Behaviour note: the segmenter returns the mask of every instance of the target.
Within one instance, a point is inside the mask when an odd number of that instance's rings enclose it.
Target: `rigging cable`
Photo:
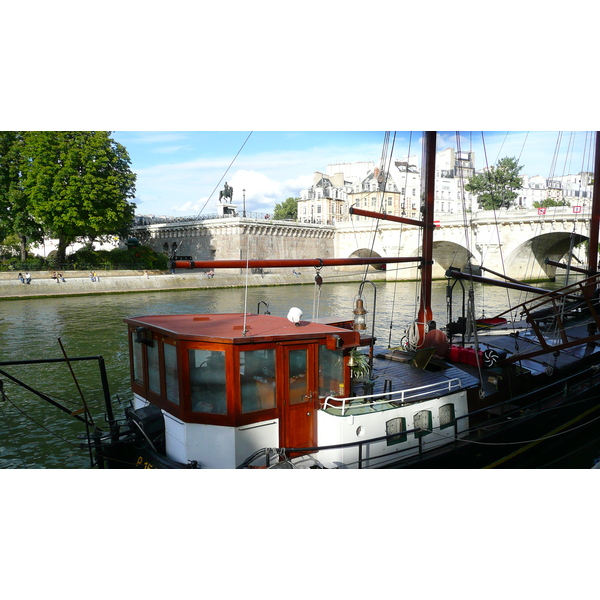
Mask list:
[[[384,206],[385,190],[387,186],[387,180],[389,176],[389,163],[386,171],[386,161],[387,161],[390,132],[385,132],[381,158],[380,159],[380,168],[376,178],[377,184],[377,191],[375,192],[381,192],[380,212],[385,212],[383,209]],[[376,237],[379,227],[379,220],[376,218],[372,235],[371,247],[369,250],[370,256],[373,256],[374,248]],[[363,283],[366,279],[368,273],[369,265],[366,265],[363,273]],[[392,143],[392,153],[390,153],[390,160],[393,153],[393,149],[395,141],[395,131],[394,133],[394,140]],[[377,197],[377,193],[376,194],[375,201]]]
[[[244,308],[243,331],[243,336],[245,337],[248,331],[247,328],[247,309],[248,287],[249,255],[249,245],[250,235],[246,235],[247,242],[246,253],[246,264],[244,300]]]
[[[246,144],[253,132],[250,132],[244,142],[231,162],[224,173],[221,178],[200,210],[196,218],[199,218],[202,212],[223,180],[226,175]]]
[[[481,132],[482,140],[482,144],[484,153],[486,169],[488,170],[490,182],[492,182],[492,179],[488,160],[484,134],[485,133]],[[502,246],[501,245],[500,234],[498,228],[498,219],[495,206],[495,201],[491,204],[493,205],[494,221],[496,226],[496,230],[498,245],[501,250]],[[502,266],[502,272],[506,275],[506,270],[503,253],[500,251],[500,257]],[[505,289],[507,301],[507,305],[511,307],[511,303],[510,294],[508,288]],[[482,253],[482,258],[481,265],[483,266],[484,259]],[[511,320],[514,321],[514,317],[511,312]]]
[[[323,280],[320,274],[323,264],[320,258],[321,264],[319,267],[315,267],[316,274],[314,279],[315,283],[313,291],[313,303],[312,320],[314,321],[319,318],[320,305],[321,293],[321,288]]]
[[[479,394],[482,399],[484,395],[483,377],[482,366],[479,354],[479,342],[476,323],[474,293],[473,277],[472,267],[469,271],[469,285],[467,301],[467,307],[465,339],[469,340],[473,334],[476,363],[480,384],[480,389]],[[468,223],[466,210],[463,210],[463,223],[465,238],[465,243],[467,254],[465,258],[467,263],[471,264],[472,253],[470,247]],[[459,175],[459,189],[462,193],[464,199],[464,183],[463,170],[461,167]],[[456,131],[456,142],[458,155],[461,156],[460,132]]]
[[[412,132],[410,132],[409,139],[407,159],[405,168],[404,187],[400,190],[401,210],[401,216],[405,218],[406,195],[410,157],[411,146],[412,142]],[[391,340],[393,327],[393,323],[398,282],[397,268],[394,283],[392,297],[392,305],[390,313],[390,320],[388,342],[388,348],[391,348]],[[402,248],[402,236],[404,223],[400,223],[398,238],[398,249]]]

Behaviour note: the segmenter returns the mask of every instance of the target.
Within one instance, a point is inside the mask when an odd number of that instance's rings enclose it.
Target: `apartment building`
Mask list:
[[[394,160],[389,172],[380,169],[371,162],[350,163],[329,165],[327,174],[315,172],[313,186],[302,191],[298,206],[298,221],[331,224],[349,219],[348,207],[352,206],[376,212],[381,212],[418,219],[421,201],[421,174],[417,166],[417,156]],[[475,172],[475,152],[457,151],[452,147],[436,153],[435,213],[442,217],[480,209],[476,197],[463,189]],[[536,204],[550,198],[574,207],[579,205],[581,212],[590,203],[593,189],[591,173],[583,172],[579,174],[548,178],[540,176],[522,175],[523,184],[514,202],[514,208],[525,210],[534,208]],[[368,218],[354,215],[352,219],[363,220]]]

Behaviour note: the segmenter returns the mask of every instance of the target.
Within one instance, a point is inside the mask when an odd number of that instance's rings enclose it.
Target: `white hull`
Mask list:
[[[468,419],[458,418],[467,414],[467,393],[463,390],[452,394],[396,407],[387,404],[376,406],[354,406],[341,415],[341,411],[319,410],[317,416],[318,446],[363,443],[362,448],[355,446],[326,450],[292,459],[291,463],[299,468],[317,465],[327,468],[357,468],[361,454],[363,460],[362,467],[380,467],[451,442],[468,428]],[[163,410],[165,422],[166,453],[168,458],[182,464],[188,464],[195,461],[203,468],[216,469],[234,469],[255,452],[264,448],[279,448],[279,419],[270,419],[262,422],[236,427],[228,427],[184,422]],[[414,418],[417,413],[423,414],[425,410],[429,414],[431,431],[419,438],[416,433],[406,433],[394,428],[402,421],[404,431],[420,427]],[[450,405],[457,424],[444,425],[441,412]],[[384,440],[367,443],[370,439],[386,436],[397,431],[399,435],[396,440]],[[144,399],[135,394],[135,408],[142,408],[148,404]],[[260,466],[265,464],[265,458],[260,456],[254,464]]]

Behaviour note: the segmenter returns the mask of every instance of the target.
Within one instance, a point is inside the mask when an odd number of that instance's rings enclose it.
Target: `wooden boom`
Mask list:
[[[312,267],[366,265],[412,262],[419,262],[423,259],[420,257],[350,257],[352,258],[308,259],[255,259],[245,260],[241,259],[227,260],[175,260],[171,261],[172,268],[187,268],[191,269],[198,268],[220,269],[233,268],[259,268]]]

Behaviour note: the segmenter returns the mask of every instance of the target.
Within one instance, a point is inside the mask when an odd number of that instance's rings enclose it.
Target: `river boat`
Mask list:
[[[85,410],[75,416],[88,426],[87,445],[93,466],[113,468],[431,468],[537,467],[560,464],[560,459],[582,443],[583,435],[594,436],[600,414],[600,364],[597,255],[600,196],[596,185],[594,192],[588,266],[584,278],[560,289],[547,290],[509,280],[486,279],[467,270],[450,269],[446,272],[450,302],[453,288],[475,281],[531,292],[536,297],[514,308],[521,318],[509,321],[504,313],[478,322],[469,303],[462,316],[439,329],[431,309],[431,267],[433,260],[435,157],[436,132],[425,134],[424,193],[421,221],[353,208],[354,214],[419,226],[423,231],[422,255],[415,257],[371,257],[331,259],[173,260],[173,268],[223,269],[316,268],[315,283],[320,286],[321,270],[327,266],[417,263],[422,273],[418,318],[407,328],[405,343],[396,349],[380,346],[368,324],[376,319],[375,305],[367,313],[366,279],[360,284],[352,313],[335,318],[307,320],[295,306],[286,317],[270,315],[267,302],[259,303],[256,312],[138,316],[124,318],[128,339],[133,405],[125,411],[125,420],[114,417],[102,362],[101,370],[107,405],[107,427],[93,426]],[[596,173],[600,156],[598,135],[596,143]]]

